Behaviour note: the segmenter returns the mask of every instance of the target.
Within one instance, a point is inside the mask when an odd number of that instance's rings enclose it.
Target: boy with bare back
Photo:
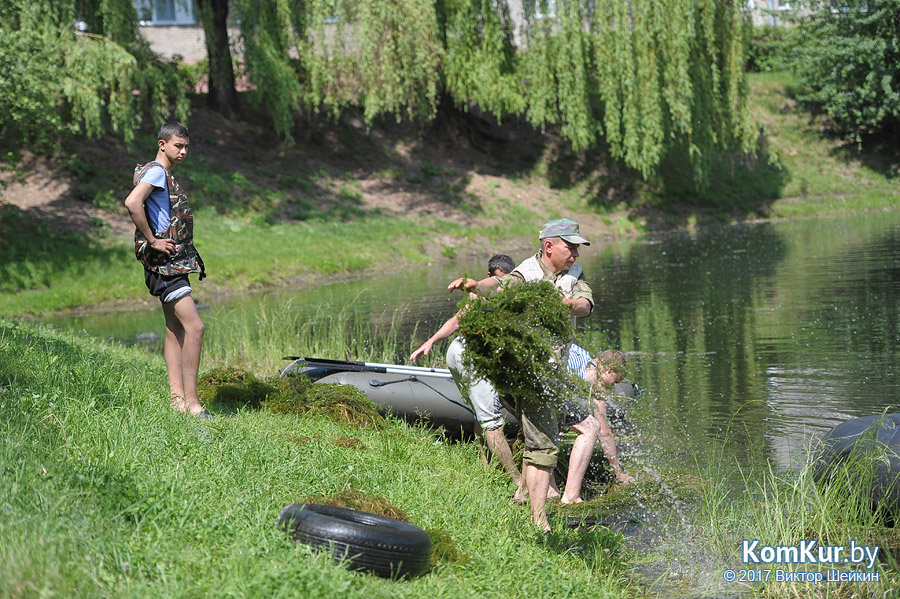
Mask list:
[[[193,244],[193,216],[186,196],[171,174],[172,168],[186,158],[189,142],[189,130],[179,122],[168,122],[158,132],[158,150],[155,160],[135,167],[133,180],[134,188],[124,202],[135,225],[135,254],[144,267],[145,282],[151,295],[159,297],[165,317],[166,327],[164,355],[169,381],[171,406],[178,411],[202,418],[212,417],[200,404],[197,393],[197,381],[204,328],[191,295],[188,273],[199,273],[200,281],[206,276],[203,263]]]

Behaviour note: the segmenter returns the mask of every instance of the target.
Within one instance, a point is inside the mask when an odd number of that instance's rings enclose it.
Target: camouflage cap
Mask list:
[[[579,226],[576,221],[564,218],[550,221],[544,224],[539,234],[539,239],[542,240],[546,238],[559,237],[570,243],[589,246],[590,242],[579,235]]]

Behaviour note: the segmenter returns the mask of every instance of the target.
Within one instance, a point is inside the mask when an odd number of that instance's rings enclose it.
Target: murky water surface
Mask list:
[[[646,392],[631,409],[644,438],[641,444],[657,463],[687,464],[721,454],[756,463],[767,458],[786,469],[800,454],[806,439],[852,417],[898,410],[898,379],[896,369],[900,355],[900,213],[726,227],[616,244],[597,243],[583,250],[580,261],[595,292],[596,312],[583,323],[582,335],[595,350],[611,345],[627,351],[636,380]],[[374,278],[357,278],[308,289],[287,289],[227,298],[205,296],[199,284],[198,300],[209,305],[203,316],[210,330],[226,320],[229,312],[265,303],[290,304],[313,319],[319,311],[345,306],[389,319],[401,309],[404,334],[424,339],[454,312],[459,296],[446,293],[446,284],[459,273],[480,277],[493,247],[480,256],[466,256],[456,264],[426,267]],[[53,320],[55,324],[130,343],[162,331],[161,314],[155,305],[143,310]],[[526,258],[528,251],[507,251],[518,261]]]

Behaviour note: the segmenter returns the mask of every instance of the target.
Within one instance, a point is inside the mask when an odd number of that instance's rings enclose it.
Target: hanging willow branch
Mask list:
[[[537,128],[556,127],[577,151],[602,144],[628,166],[650,176],[669,151],[686,152],[701,182],[709,155],[716,149],[751,150],[754,140],[743,75],[743,20],[740,0],[523,0],[233,0],[233,16],[240,21],[242,66],[254,88],[252,96],[269,114],[278,133],[289,143],[300,110],[324,111],[335,116],[352,107],[361,109],[368,124],[388,114],[398,119],[432,120],[446,103],[466,111],[472,104],[499,117],[522,115]],[[1,130],[28,133],[72,129],[94,134],[108,126],[129,138],[142,111],[162,117],[173,103],[182,119],[187,105],[174,67],[158,60],[138,34],[134,0],[0,0],[0,65],[9,76],[0,78],[0,97],[6,108],[0,119]],[[76,34],[72,24],[84,18],[90,36]]]
[[[82,134],[93,137],[109,129],[129,142],[145,114],[158,122],[173,116],[185,121],[187,114],[187,102],[174,65],[160,60],[137,33],[137,14],[133,0],[0,0],[0,105],[0,137],[11,140],[53,142],[58,134]],[[74,26],[82,22],[84,32]]]

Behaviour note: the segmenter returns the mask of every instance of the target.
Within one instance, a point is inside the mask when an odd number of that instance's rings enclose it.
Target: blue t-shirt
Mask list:
[[[570,346],[568,364],[568,369],[570,373],[583,379],[584,377],[587,366],[593,365],[593,362],[589,352],[574,343]]]
[[[168,228],[170,221],[170,200],[167,188],[166,172],[161,165],[155,164],[144,173],[139,182],[145,182],[154,187],[145,203],[150,225],[154,232],[158,233]]]

